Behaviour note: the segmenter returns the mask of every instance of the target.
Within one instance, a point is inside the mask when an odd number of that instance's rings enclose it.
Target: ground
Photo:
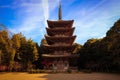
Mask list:
[[[120,80],[120,74],[114,74],[100,73],[76,73],[72,74],[74,73],[69,74],[65,73],[49,74],[35,74],[21,73],[0,73],[0,80]]]

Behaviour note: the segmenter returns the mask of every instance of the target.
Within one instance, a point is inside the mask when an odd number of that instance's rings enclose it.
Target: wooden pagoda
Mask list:
[[[62,20],[61,8],[61,4],[59,7],[59,16],[58,14],[59,19],[57,21],[53,21],[47,20],[48,26],[46,29],[47,33],[45,36],[45,38],[47,42],[48,43],[44,45],[46,50],[47,50],[50,52],[46,54],[42,54],[43,60],[44,68],[48,69],[59,70],[66,70],[70,68],[72,66],[69,64],[72,64],[71,61],[72,58],[76,59],[76,56],[73,54],[71,53],[74,51],[75,47],[73,44],[76,37],[76,36],[73,35],[73,33],[75,29],[75,27],[72,27],[74,20]]]

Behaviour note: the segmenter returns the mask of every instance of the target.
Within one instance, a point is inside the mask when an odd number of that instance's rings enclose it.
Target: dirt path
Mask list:
[[[98,73],[92,73],[88,74],[86,73],[72,74],[65,74],[61,73],[53,74],[35,74],[21,73],[0,73],[0,80],[120,80],[120,75],[118,74],[112,74]]]

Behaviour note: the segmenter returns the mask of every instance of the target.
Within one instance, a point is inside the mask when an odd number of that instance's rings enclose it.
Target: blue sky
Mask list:
[[[75,41],[77,43],[84,44],[88,39],[93,38],[101,38],[105,36],[106,34],[106,33],[114,23],[115,22],[120,18],[120,0],[61,0],[62,6],[63,21],[64,20],[74,20],[74,24],[72,25],[76,28],[75,29],[74,35],[77,35],[77,37]],[[1,23],[7,26],[9,30],[10,30],[14,33],[17,33],[22,32],[24,36],[26,36],[28,39],[32,37],[33,41],[40,43],[41,39],[45,38],[44,37],[44,33],[45,35],[46,33],[45,27],[47,27],[46,20],[58,20],[58,8],[59,0],[0,0],[0,23]]]

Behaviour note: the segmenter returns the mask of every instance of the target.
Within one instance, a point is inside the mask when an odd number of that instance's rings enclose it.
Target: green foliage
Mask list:
[[[12,54],[12,51],[14,51],[12,47],[12,43],[11,45],[12,41],[9,39],[7,31],[1,31],[0,34],[0,43],[1,57],[1,64],[5,64],[5,62],[7,66],[8,65],[10,64],[10,60],[12,60],[12,56],[14,56],[14,54]]]
[[[19,48],[21,60],[24,62],[30,62],[35,60],[38,55],[37,52],[37,50],[34,43],[31,41],[29,41],[25,43],[22,43],[20,48]]]
[[[45,49],[44,45],[48,44],[47,43],[46,39],[42,39],[40,44],[40,48],[39,49],[41,54],[45,53],[43,54],[48,53],[49,53],[49,51]]]
[[[38,59],[38,50],[36,44],[37,43],[34,43],[31,39],[27,40],[21,33],[15,34],[10,38],[9,37],[7,31],[3,30],[5,31],[0,31],[0,63],[1,65],[5,65],[9,67],[9,70],[12,70],[14,67],[14,62],[16,61],[25,65],[29,65],[30,64],[34,61]],[[26,70],[28,67],[29,66],[26,66]]]
[[[19,49],[19,53],[20,61],[21,61],[23,65],[25,70],[29,68],[29,64],[30,64],[34,61],[38,59],[38,52],[36,46],[36,44],[31,40],[25,40],[24,36],[22,40],[21,38],[22,42],[21,40],[21,45]]]
[[[82,48],[82,45],[81,45],[77,43],[72,44],[75,45],[75,48],[73,52],[74,54],[78,53],[81,48]]]

